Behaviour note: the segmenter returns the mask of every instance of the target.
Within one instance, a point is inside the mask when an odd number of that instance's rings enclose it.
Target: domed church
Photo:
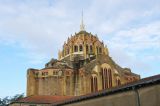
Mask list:
[[[80,31],[66,40],[66,41],[63,45],[62,50],[59,50],[58,57],[58,59],[52,59],[47,63],[46,63],[44,68],[42,69],[34,69],[32,68],[28,69],[27,74],[27,96],[36,95],[48,95],[71,96],[77,96],[84,95],[86,94],[95,92],[106,89],[106,90],[112,87],[120,86],[120,85],[139,80],[140,76],[134,73],[128,68],[123,68],[114,62],[110,56],[109,57],[109,52],[107,46],[103,43],[104,42],[99,40],[98,36],[87,32],[83,23],[83,16],[82,19],[80,27]]]

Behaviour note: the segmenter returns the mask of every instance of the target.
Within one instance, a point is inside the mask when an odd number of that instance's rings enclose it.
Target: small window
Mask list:
[[[93,51],[92,45],[90,45],[90,53],[94,52]]]
[[[82,50],[83,52],[83,46],[81,45],[79,47],[81,52]]]
[[[42,76],[46,75],[44,74],[46,73],[42,72]]]
[[[100,46],[99,51],[99,53],[102,53],[102,48]]]
[[[78,46],[74,46],[74,52],[78,52]]]
[[[37,76],[35,77],[38,77],[38,73],[39,75],[38,71],[35,75]]]

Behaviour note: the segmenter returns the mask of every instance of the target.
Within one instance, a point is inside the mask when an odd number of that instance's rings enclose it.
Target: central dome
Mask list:
[[[82,60],[95,56],[99,54],[103,54],[108,55],[108,50],[106,46],[105,48],[103,41],[100,41],[98,37],[96,36],[98,35],[94,35],[85,31],[86,30],[81,30],[81,31],[77,33],[76,32],[74,36],[71,35],[71,36],[68,40],[64,42],[63,47],[64,48],[60,51],[59,52],[59,60],[61,60],[66,59],[66,58],[71,60],[76,56],[80,57],[81,61]]]

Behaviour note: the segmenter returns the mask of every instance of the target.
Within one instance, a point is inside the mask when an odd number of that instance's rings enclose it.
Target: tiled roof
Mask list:
[[[44,96],[42,95],[39,95],[35,96],[30,96],[26,97],[14,102],[15,103],[25,103],[40,104],[51,104],[55,102],[61,101],[73,98],[75,96],[46,96],[48,95]]]

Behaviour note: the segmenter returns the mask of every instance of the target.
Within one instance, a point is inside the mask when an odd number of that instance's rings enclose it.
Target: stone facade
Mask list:
[[[64,41],[63,49],[59,51],[58,56],[58,60],[56,59],[51,59],[47,64],[46,62],[45,68],[38,70],[40,69],[28,69],[27,74],[27,96],[34,95],[59,95],[76,96],[83,95],[101,90],[106,89],[124,84],[135,81],[140,79],[140,76],[131,72],[132,71],[128,68],[123,68],[116,64],[109,55],[108,48],[104,45],[103,41],[100,41],[97,36],[87,32],[83,29],[79,33],[75,33],[75,35],[71,36],[65,43]]]

